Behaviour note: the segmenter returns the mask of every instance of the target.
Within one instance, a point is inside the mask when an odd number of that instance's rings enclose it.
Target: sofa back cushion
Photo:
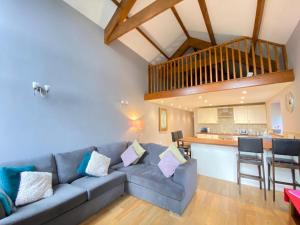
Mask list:
[[[167,147],[165,146],[160,145],[152,143],[147,143],[149,144],[141,144],[142,146],[146,151],[146,152],[139,162],[140,163],[145,163],[150,164],[156,166],[157,166],[160,160],[159,155],[167,149]]]
[[[56,163],[53,155],[52,154],[48,154],[43,156],[31,159],[22,160],[18,161],[9,162],[5,163],[1,163],[0,166],[13,167],[20,166],[24,166],[31,165],[35,166],[36,170],[36,171],[43,172],[47,172],[52,173],[52,181],[53,185],[57,185],[59,181],[58,182],[58,177]]]
[[[61,153],[55,154],[55,161],[56,159],[57,168],[59,183],[63,184],[64,183],[69,183],[81,177],[82,175],[77,174],[77,169],[81,162],[85,153],[90,152],[90,153],[97,149],[94,146],[86,148],[70,152]]]
[[[115,143],[100,145],[101,146],[97,147],[97,151],[101,154],[102,154],[111,159],[110,167],[111,166],[112,166],[122,162],[121,155],[127,148],[128,147],[128,143],[126,142],[117,142]]]

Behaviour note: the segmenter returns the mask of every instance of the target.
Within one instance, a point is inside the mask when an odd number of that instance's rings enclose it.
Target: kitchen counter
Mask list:
[[[231,146],[236,147],[238,146],[238,142],[237,138],[223,138],[219,137],[215,138],[204,138],[190,137],[186,137],[182,139],[183,142],[190,143],[205,144],[212,145]],[[263,146],[265,150],[271,150],[272,148],[272,143],[271,139],[264,139],[263,142]]]

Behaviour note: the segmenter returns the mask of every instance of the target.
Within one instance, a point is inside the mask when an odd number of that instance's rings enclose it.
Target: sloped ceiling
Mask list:
[[[239,36],[252,36],[256,9],[256,0],[206,0],[207,7],[217,43],[229,40]],[[259,38],[282,44],[286,44],[297,24],[300,18],[300,0],[266,0],[264,10]],[[170,9],[162,13],[140,26],[140,27],[167,55],[171,56],[184,41],[186,37]],[[117,7],[111,0],[64,0],[64,1],[104,29],[113,15]],[[178,13],[190,35],[190,36],[204,40],[210,41],[198,2],[198,0],[184,0],[175,6]],[[157,63],[166,59],[164,56],[139,33],[135,30],[132,30],[118,39],[150,63]],[[131,10],[129,16],[133,15],[156,0],[138,0]]]

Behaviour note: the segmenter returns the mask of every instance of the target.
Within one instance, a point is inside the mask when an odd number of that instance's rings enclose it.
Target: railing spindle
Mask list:
[[[188,63],[189,65],[188,60],[190,58],[186,57],[185,60],[185,83],[186,81],[185,86],[188,87],[189,85],[189,67]]]
[[[194,61],[195,71],[194,69],[195,75],[194,74],[195,77],[195,86],[199,85],[198,84],[198,80],[197,67],[197,54],[195,54],[194,57]]]
[[[288,60],[286,48],[285,46],[282,46],[282,52],[284,64],[284,70],[288,70]]]
[[[199,52],[199,63],[200,77],[200,85],[202,85],[202,58],[201,60],[202,56],[202,52]]]
[[[239,66],[239,78],[242,78],[243,77],[242,70],[241,54],[240,47],[241,49],[240,42],[238,42],[238,43],[238,52]]]
[[[177,64],[177,76],[178,84],[178,88],[180,88],[180,60],[178,60],[180,59],[176,60]]]
[[[215,68],[215,82],[218,82],[218,69],[217,54],[217,49],[218,48],[214,47],[214,54]]]
[[[246,70],[247,76],[249,72],[249,68],[248,53],[248,39],[245,39],[245,49],[244,47],[245,54],[246,66]]]
[[[266,43],[267,49],[267,57],[268,63],[269,73],[273,73],[272,72],[271,57],[270,59],[271,56],[269,43],[268,42]]]
[[[230,73],[229,68],[228,50],[227,46],[225,46],[226,61],[226,66],[227,80],[231,79],[230,78],[230,74],[228,73]]]
[[[223,66],[223,59],[222,46],[220,46],[220,65],[221,69],[220,67],[221,71],[221,80],[224,81]]]
[[[211,48],[209,48],[209,56],[210,70],[210,83],[212,83],[212,59]]]
[[[181,65],[182,72],[181,77],[182,79],[181,84],[181,88],[184,88],[184,59],[182,56],[181,61],[182,62]]]
[[[204,58],[205,72],[205,84],[207,84],[207,53],[205,50],[204,54]]]
[[[263,52],[261,40],[258,41],[259,46],[260,58],[261,70],[261,74],[264,74],[264,69],[263,56]]]
[[[257,75],[256,64],[256,57],[254,47],[254,42],[252,42],[251,47],[252,54],[253,66],[253,71],[254,75]]]
[[[190,86],[193,86],[193,61],[192,56],[189,57],[190,61],[189,59],[190,63]]]
[[[278,51],[277,46],[273,45],[274,50],[274,54],[276,66],[276,71],[280,71],[280,69],[278,57]]]
[[[234,48],[235,46],[233,42],[232,51],[232,58],[233,72],[233,78],[236,79],[236,75],[235,60],[235,55],[234,51],[236,50]]]

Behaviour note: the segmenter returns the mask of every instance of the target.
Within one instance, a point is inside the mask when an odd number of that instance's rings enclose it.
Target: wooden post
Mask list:
[[[241,48],[240,44],[240,40],[238,43],[238,51],[239,65],[239,78],[242,78],[243,77],[242,70],[241,54],[240,48]]]
[[[198,62],[197,59],[197,54],[195,54],[194,57],[194,61],[195,71],[194,69],[195,75],[195,86],[199,85],[198,84],[198,80],[197,67],[198,64],[196,63]]]

